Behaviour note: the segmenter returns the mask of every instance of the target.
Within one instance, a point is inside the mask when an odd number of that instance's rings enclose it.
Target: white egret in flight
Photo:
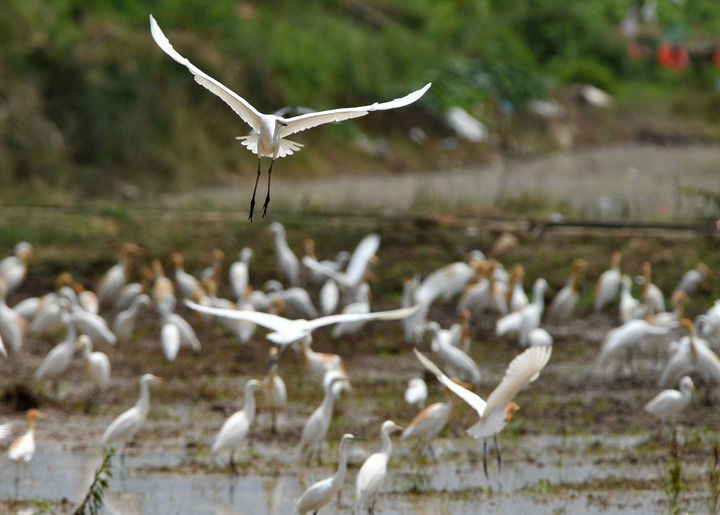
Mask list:
[[[275,160],[292,154],[300,149],[303,145],[284,138],[295,133],[320,125],[364,116],[373,111],[386,110],[403,107],[417,101],[430,87],[430,82],[422,88],[403,97],[386,102],[357,107],[312,112],[288,118],[269,114],[262,114],[243,98],[199,69],[175,50],[156,22],[150,14],[151,35],[159,47],[173,59],[187,68],[194,76],[197,82],[218,96],[225,102],[255,131],[251,135],[237,137],[247,149],[258,155],[258,167],[254,190],[250,205],[249,221],[253,218],[255,195],[260,174],[260,158],[269,156],[272,160],[268,172],[268,189],[263,208],[263,218],[270,200],[269,190],[272,167]]]

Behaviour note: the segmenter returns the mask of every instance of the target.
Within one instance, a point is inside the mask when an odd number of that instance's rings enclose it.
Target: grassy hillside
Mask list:
[[[18,191],[58,202],[69,192],[106,196],[136,195],[222,182],[255,164],[233,138],[247,129],[219,99],[194,83],[190,75],[155,46],[148,32],[148,13],[153,13],[175,46],[199,66],[251,100],[259,109],[270,111],[284,105],[307,105],[316,108],[360,104],[401,95],[432,79],[434,86],[418,106],[302,134],[307,147],[284,166],[288,173],[319,174],[335,172],[340,164],[369,160],[354,141],[362,134],[405,141],[408,127],[417,125],[432,136],[445,137],[450,133],[441,120],[444,108],[460,104],[496,130],[503,112],[519,117],[526,100],[556,93],[575,81],[591,82],[614,93],[620,98],[619,112],[629,106],[674,117],[701,118],[717,109],[719,101],[712,85],[716,69],[704,62],[677,73],[659,69],[652,53],[634,62],[626,57],[626,41],[617,28],[629,5],[627,1],[605,0],[567,4],[549,0],[522,1],[348,0],[309,2],[195,1],[7,0],[0,16],[0,187],[16,201]],[[643,35],[655,45],[669,38],[706,47],[720,28],[720,4],[712,0],[697,0],[680,6],[662,1],[658,7],[659,24],[642,25]],[[433,166],[433,146],[401,148],[400,159],[407,166]],[[681,36],[672,35],[675,27],[681,27]]]

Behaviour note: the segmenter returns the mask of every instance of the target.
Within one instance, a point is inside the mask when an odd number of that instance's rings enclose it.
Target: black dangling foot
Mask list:
[[[256,191],[260,175],[261,175],[260,163],[260,159],[258,159],[258,165],[256,179],[250,205],[249,215],[248,220],[252,222],[253,220],[254,209],[255,203],[255,199]]]
[[[263,209],[263,213],[262,217],[264,218],[266,214],[267,208],[269,204],[270,200],[270,185],[272,169],[274,163],[274,159],[273,159],[269,168],[268,173],[268,182],[266,198],[264,202]]]
[[[489,479],[489,477],[487,469],[487,442],[485,438],[483,441],[483,468],[486,479]]]
[[[497,458],[498,470],[501,471],[502,469],[502,460],[500,451],[497,438],[497,432],[494,436],[494,442],[497,454]]]

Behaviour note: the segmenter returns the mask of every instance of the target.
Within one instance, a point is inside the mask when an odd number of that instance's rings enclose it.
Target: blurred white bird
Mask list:
[[[620,252],[616,251],[612,253],[611,262],[611,267],[600,275],[596,285],[594,301],[594,312],[600,312],[605,305],[615,300],[618,294],[621,280],[621,272],[620,268],[621,260],[621,256]]]
[[[528,297],[523,288],[523,282],[525,274],[524,266],[518,264],[513,267],[508,284],[510,293],[510,298],[508,304],[509,311],[517,311],[525,307],[529,302]]]
[[[335,384],[346,380],[346,377],[336,371],[327,371],[323,379],[324,396],[320,406],[316,408],[307,420],[304,425],[300,441],[296,449],[297,459],[306,459],[308,466],[314,455],[317,456],[319,462],[321,462],[321,451],[332,417],[335,398],[333,391]]]
[[[663,336],[667,335],[670,331],[670,327],[655,326],[643,319],[633,319],[620,326],[609,331],[605,336],[598,359],[599,366],[603,366],[610,358],[629,351],[628,362],[632,369],[632,351],[646,342],[649,338]]]
[[[697,292],[699,286],[710,274],[710,269],[705,263],[697,263],[694,269],[685,272],[679,281],[676,290],[683,291],[689,296],[694,296]]]
[[[347,314],[365,314],[370,313],[371,308],[370,303],[370,286],[364,281],[359,287],[357,293],[357,297],[354,302],[348,304],[343,308],[342,313]],[[367,322],[363,320],[339,323],[333,327],[331,334],[332,338],[337,338],[344,335],[353,334],[361,330]]]
[[[266,376],[263,381],[263,407],[271,411],[272,419],[271,431],[274,435],[277,431],[277,412],[285,410],[287,403],[287,391],[285,383],[282,378],[278,375],[278,362],[273,360],[277,353],[277,347],[271,347],[270,352],[270,356],[271,362]]]
[[[427,396],[428,395],[427,386],[424,380],[419,377],[413,377],[408,382],[408,386],[404,394],[405,402],[411,405],[416,404],[418,405],[420,409],[424,409]]]
[[[403,97],[387,102],[358,107],[337,109],[309,113],[289,118],[263,114],[258,111],[244,99],[219,82],[203,72],[176,51],[161,30],[154,18],[150,14],[151,33],[154,40],[161,49],[177,62],[185,66],[194,76],[197,82],[218,96],[225,102],[253,129],[255,133],[238,138],[246,148],[258,156],[258,170],[250,206],[249,220],[252,220],[255,201],[255,193],[260,175],[260,158],[264,156],[272,159],[268,172],[268,189],[263,208],[263,218],[270,200],[270,179],[274,160],[298,151],[303,145],[287,139],[290,135],[319,125],[363,116],[372,111],[392,109],[402,107],[415,102],[426,92],[430,85]]]
[[[35,420],[41,414],[38,410],[33,408],[27,411],[26,417],[27,425],[27,431],[20,437],[13,441],[8,451],[8,457],[14,462],[28,463],[33,457],[35,450]],[[9,426],[3,425],[7,428]]]
[[[144,423],[147,417],[149,410],[150,400],[149,385],[153,382],[164,382],[163,379],[151,374],[144,374],[140,379],[140,395],[135,405],[121,414],[112,421],[103,434],[100,441],[100,445],[103,446],[116,442],[121,446],[131,439]]]
[[[78,339],[75,348],[82,351],[85,367],[91,377],[94,384],[98,390],[103,390],[109,386],[110,382],[110,374],[111,370],[109,358],[105,353],[97,351],[93,351],[91,339],[86,335],[81,335]]]
[[[170,263],[174,271],[172,277],[173,277],[177,293],[180,298],[189,298],[202,289],[199,279],[184,270],[184,257],[178,252],[174,252],[169,257]]]
[[[33,250],[31,244],[27,242],[18,242],[14,248],[14,255],[0,260],[0,275],[4,280],[6,284],[8,292],[16,290],[26,276],[28,263],[32,256]]]
[[[13,309],[6,304],[6,300],[7,289],[5,281],[0,275],[0,340],[7,344],[13,353],[18,353],[22,348],[25,331],[27,323],[25,319]]]
[[[112,329],[117,338],[120,343],[127,343],[131,341],[133,331],[134,331],[136,319],[141,306],[147,307],[151,306],[151,301],[148,295],[141,293],[135,297],[130,305],[127,309],[120,312],[116,315],[112,325]]]
[[[222,277],[223,262],[225,256],[223,251],[218,248],[214,248],[211,253],[212,261],[212,265],[202,270],[199,278],[201,282],[207,279],[213,279],[216,284],[220,284]]]
[[[74,317],[69,313],[65,312],[62,316],[67,329],[64,339],[58,344],[50,350],[36,370],[34,376],[35,380],[51,379],[54,393],[57,396],[59,384],[59,378],[65,371],[70,364],[77,340],[76,326]]]
[[[229,464],[233,473],[237,474],[237,469],[234,460],[234,452],[242,447],[246,436],[254,420],[256,405],[254,395],[255,390],[262,387],[262,383],[256,379],[251,379],[246,382],[244,389],[244,405],[242,409],[236,412],[225,421],[211,449],[214,455],[226,450],[230,450],[230,457]]]
[[[637,318],[642,318],[645,314],[647,310],[645,306],[641,304],[639,300],[632,296],[631,290],[632,286],[632,279],[627,275],[622,275],[621,280],[621,289],[619,307],[620,322],[624,323]]]
[[[661,419],[663,426],[667,420],[674,421],[677,417],[689,404],[691,400],[692,392],[696,390],[692,380],[689,376],[684,376],[680,381],[679,390],[669,389],[664,390],[658,394],[652,399],[645,404],[644,409],[647,412]]]
[[[487,402],[471,391],[456,383],[447,376],[431,361],[415,349],[413,349],[417,357],[424,366],[437,377],[441,383],[471,406],[478,413],[480,420],[465,432],[477,439],[493,436],[498,456],[498,467],[501,467],[501,458],[499,448],[497,444],[497,435],[507,424],[518,407],[512,400],[521,389],[538,378],[541,371],[550,359],[552,346],[539,346],[527,349],[515,357],[508,366],[504,377],[488,398]],[[486,439],[483,444],[483,461],[484,471],[487,478],[486,445]]]
[[[337,323],[364,320],[399,320],[409,316],[416,312],[417,307],[361,314],[338,314],[321,317],[311,320],[297,319],[293,320],[269,313],[265,313],[254,311],[230,310],[209,307],[186,301],[187,306],[196,311],[218,316],[241,320],[246,320],[271,330],[265,338],[278,345],[281,352],[291,344],[311,334],[317,328]]]
[[[249,265],[253,255],[252,248],[246,247],[241,250],[239,256],[239,260],[231,264],[228,273],[231,287],[234,295],[237,300],[244,298],[249,282]]]
[[[317,513],[320,508],[330,503],[342,487],[345,478],[347,463],[347,447],[350,441],[355,438],[353,434],[347,433],[342,436],[339,446],[339,461],[337,470],[335,474],[329,478],[318,481],[305,490],[301,497],[296,501],[294,511],[295,515],[302,515],[309,512]]]
[[[395,431],[404,429],[391,420],[386,420],[381,427],[381,439],[382,445],[380,451],[372,454],[364,461],[358,473],[356,481],[356,513],[360,511],[366,505],[370,513],[374,513],[374,508],[377,496],[384,482],[387,470],[387,466],[392,450],[392,443],[390,438],[390,434]]]
[[[291,286],[298,286],[300,283],[300,262],[286,241],[286,231],[283,225],[279,222],[275,222],[270,225],[270,230],[273,234],[274,247],[277,266],[280,273],[284,280]]]
[[[432,350],[436,353],[453,375],[469,382],[472,384],[476,384],[480,381],[482,376],[474,360],[459,348],[453,345],[452,341],[460,337],[459,331],[443,330],[438,323],[433,321],[427,324],[427,329],[433,334],[431,345]]]
[[[144,251],[135,243],[130,242],[123,245],[121,249],[119,261],[105,273],[98,284],[96,291],[101,305],[112,305],[115,301],[122,288],[126,284],[130,277],[132,272],[133,257],[143,255]]]
[[[335,312],[338,306],[340,298],[340,291],[336,282],[332,279],[327,279],[323,284],[319,292],[320,304],[320,309],[323,315],[329,315]]]
[[[118,339],[108,326],[104,319],[98,315],[87,311],[80,305],[75,291],[68,287],[62,287],[58,293],[60,297],[67,299],[70,303],[71,311],[78,330],[79,331],[86,334],[92,339],[94,343],[103,343],[114,346]]]
[[[540,278],[535,281],[533,288],[533,293],[532,302],[525,307],[521,311],[522,316],[520,324],[519,343],[522,346],[527,346],[530,344],[529,339],[529,335],[532,330],[539,327],[544,309],[544,294],[547,287],[546,279]]]
[[[568,319],[571,315],[575,308],[579,299],[578,284],[578,273],[588,265],[587,261],[578,258],[573,261],[570,274],[565,285],[556,295],[553,300],[551,307],[551,317],[557,321],[562,321]]]
[[[664,296],[659,287],[652,283],[652,265],[647,261],[642,263],[643,280],[642,287],[642,295],[649,314],[660,313],[666,311]]]

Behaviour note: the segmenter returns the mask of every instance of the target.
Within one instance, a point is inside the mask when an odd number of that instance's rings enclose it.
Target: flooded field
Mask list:
[[[720,269],[717,235],[670,228],[662,231],[590,229],[532,232],[470,218],[446,223],[426,218],[295,218],[286,221],[289,245],[300,255],[306,237],[314,238],[318,257],[330,257],[342,249],[352,249],[363,235],[375,231],[382,237],[372,286],[374,311],[398,307],[404,280],[417,273],[424,277],[444,264],[466,259],[468,250],[481,249],[509,267],[518,262],[526,267],[525,290],[540,276],[550,283],[546,304],[564,284],[573,258],[584,257],[591,264],[580,282],[581,299],[575,316],[568,323],[542,323],[555,339],[552,358],[538,380],[516,396],[520,409],[499,437],[504,466],[498,470],[494,448],[489,445],[489,480],[482,472],[482,445],[463,433],[478,417],[463,404],[434,444],[436,457],[424,455],[417,446],[394,437],[388,477],[376,506],[376,513],[452,514],[495,513],[663,513],[675,507],[697,513],[714,512],[720,486],[714,452],[718,442],[720,396],[715,385],[708,405],[703,382],[679,424],[677,457],[672,456],[671,431],[641,409],[659,390],[655,382],[669,352],[664,344],[633,357],[637,375],[599,368],[596,361],[605,333],[618,324],[616,304],[599,315],[592,312],[593,285],[615,249],[623,252],[623,270],[636,277],[644,260],[654,263],[654,280],[668,296],[683,272],[702,260],[713,270]],[[113,474],[105,500],[105,513],[257,514],[290,513],[297,497],[314,481],[331,475],[337,465],[337,445],[342,434],[350,431],[367,439],[351,443],[348,473],[339,499],[321,513],[351,513],[355,499],[354,482],[363,459],[379,448],[379,426],[388,417],[405,426],[418,412],[402,399],[409,378],[423,373],[398,323],[372,323],[356,335],[333,340],[326,328],[313,333],[313,349],[342,355],[353,387],[337,401],[321,463],[308,466],[294,458],[304,421],[323,399],[320,386],[303,375],[297,354],[287,353],[278,370],[289,388],[288,410],[280,415],[277,435],[269,432],[270,414],[260,405],[247,450],[237,454],[239,476],[229,474],[227,455],[213,456],[209,450],[224,420],[242,406],[243,386],[247,378],[264,376],[269,345],[261,328],[247,345],[240,344],[227,329],[201,321],[182,305],[177,311],[193,323],[203,347],[197,355],[183,348],[174,362],[164,361],[160,346],[160,321],[156,311],[141,311],[133,341],[115,346],[97,345],[112,361],[112,386],[87,405],[93,390],[79,357],[74,358],[55,396],[49,384],[31,379],[46,352],[64,336],[28,337],[21,352],[0,363],[0,421],[21,420],[26,409],[37,406],[45,417],[37,420],[37,452],[29,464],[16,468],[4,452],[0,462],[0,512],[72,512],[84,496],[102,456],[98,440],[112,419],[137,401],[139,375],[150,372],[167,380],[151,389],[150,417],[129,446],[113,459]],[[189,271],[198,272],[208,265],[211,248],[222,247],[229,263],[246,244],[255,250],[249,277],[256,288],[277,275],[267,223],[248,224],[233,213],[166,212],[128,209],[96,212],[7,209],[0,221],[0,237],[5,248],[18,239],[32,240],[37,252],[24,285],[7,299],[9,304],[54,290],[57,274],[68,269],[87,287],[94,287],[124,241],[137,240],[147,251],[144,261],[182,251]],[[494,336],[495,314],[488,313],[471,318],[472,356],[484,376],[475,391],[485,397],[501,379],[508,363],[520,350],[516,343]],[[715,273],[686,309],[692,318],[708,309],[720,293],[720,278]],[[434,303],[428,317],[446,327],[457,321],[456,299]],[[430,382],[428,403],[443,399],[438,385]],[[671,471],[680,470],[680,482],[672,486]],[[430,355],[427,335],[419,347]],[[229,296],[229,286],[223,285],[219,296]]]

